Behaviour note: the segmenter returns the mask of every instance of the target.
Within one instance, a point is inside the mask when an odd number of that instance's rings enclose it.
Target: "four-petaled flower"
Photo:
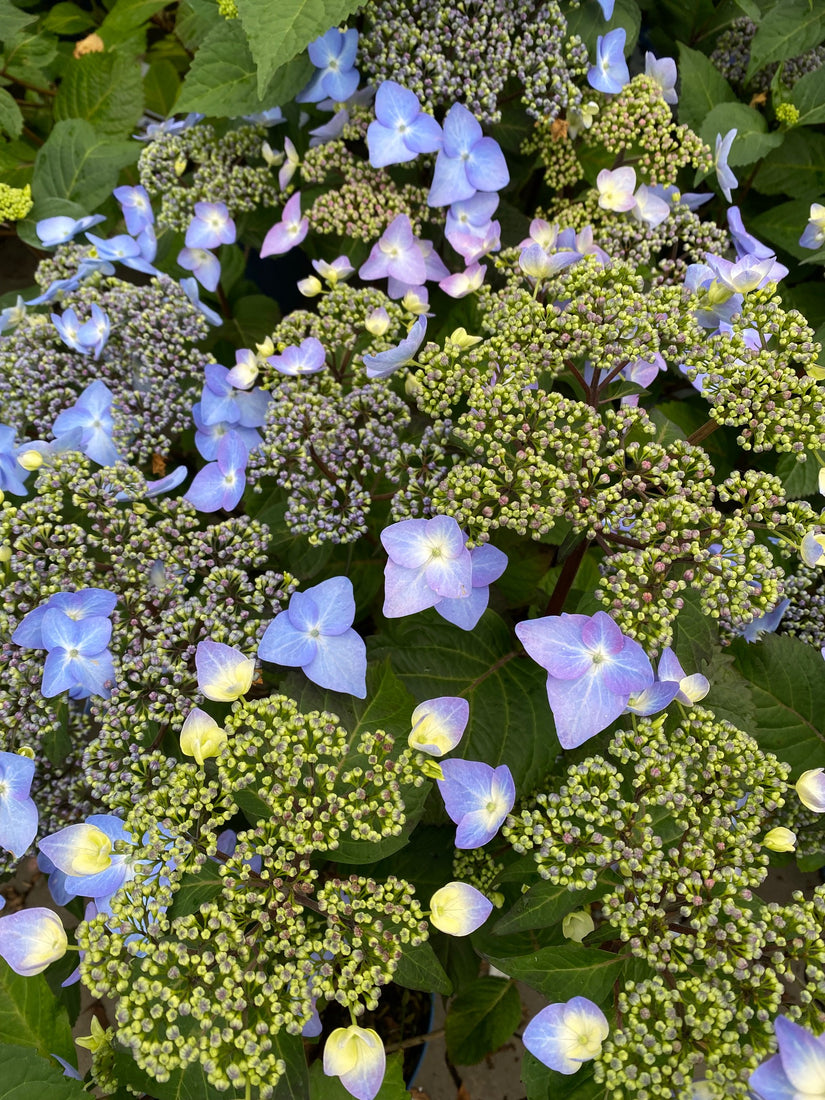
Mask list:
[[[295,98],[297,102],[317,103],[328,98],[338,102],[346,101],[355,93],[360,79],[358,71],[354,67],[359,37],[357,29],[350,28],[342,32],[334,27],[308,45],[309,58],[317,70],[310,82]]]
[[[367,137],[370,164],[375,168],[412,161],[421,153],[435,152],[440,148],[442,140],[441,127],[432,116],[422,111],[418,98],[413,92],[388,79],[379,86],[375,99],[375,120],[368,126]]]
[[[402,617],[434,606],[443,598],[467,598],[472,590],[472,559],[459,525],[453,517],[437,516],[430,519],[408,519],[392,524],[381,532],[381,541],[389,556],[385,571],[385,593],[384,614],[388,617]]]
[[[523,1039],[526,1049],[547,1067],[560,1073],[569,1075],[577,1072],[584,1062],[596,1058],[601,1052],[603,1041],[608,1037],[609,1027],[605,1014],[590,1000],[581,996],[576,996],[568,1001],[551,1004],[536,1015],[525,1028]]]
[[[427,201],[430,206],[444,206],[470,199],[477,191],[497,192],[509,183],[509,174],[504,156],[498,144],[493,138],[484,136],[480,124],[473,114],[460,103],[455,103],[446,115],[443,126],[443,143],[436,160],[432,184]]]
[[[376,1031],[353,1024],[346,1028],[337,1028],[330,1035],[324,1048],[323,1067],[325,1075],[339,1077],[344,1088],[357,1100],[373,1100],[381,1088],[386,1066],[386,1056],[381,1039]]]
[[[485,845],[495,836],[514,804],[516,791],[512,775],[506,764],[494,768],[482,762],[448,758],[440,764],[443,777],[436,782],[442,795],[447,814],[457,826],[455,846],[460,849],[474,849]]]
[[[641,645],[626,636],[605,612],[598,611],[592,617],[576,614],[565,614],[524,621],[516,625],[516,633],[530,656],[548,672],[547,692],[560,744],[565,748],[574,748],[607,727],[624,711],[633,695],[642,692],[655,682],[652,667]]]
[[[302,592],[293,592],[288,608],[279,614],[267,628],[259,645],[258,654],[263,660],[276,664],[301,668],[309,679],[323,688],[348,693],[363,699],[366,695],[366,647],[361,637],[352,627],[356,609],[352,584],[347,577],[333,577]]]
[[[624,55],[626,40],[626,32],[624,28],[617,28],[597,38],[596,61],[587,74],[587,81],[596,90],[609,94],[617,94],[630,80],[629,70]]]

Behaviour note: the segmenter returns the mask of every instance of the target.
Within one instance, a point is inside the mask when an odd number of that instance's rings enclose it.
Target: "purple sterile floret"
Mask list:
[[[375,168],[412,161],[418,154],[438,151],[442,142],[441,127],[432,116],[422,111],[418,97],[412,92],[393,81],[383,81],[376,92],[375,105],[376,120],[371,123],[367,132],[370,164]]]
[[[437,784],[442,795],[447,814],[457,825],[455,844],[458,849],[471,849],[483,846],[495,836],[515,802],[515,784],[509,768],[504,764],[494,769],[484,762],[450,759],[441,762],[443,777]]]
[[[356,609],[352,584],[347,577],[333,577],[302,592],[294,592],[287,609],[279,614],[267,628],[259,645],[258,656],[271,663],[301,668],[310,680],[322,687],[364,698],[366,694],[366,648],[362,638],[352,627]]]

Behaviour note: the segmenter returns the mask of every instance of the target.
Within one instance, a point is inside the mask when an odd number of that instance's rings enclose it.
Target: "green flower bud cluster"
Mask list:
[[[112,900],[111,912],[79,926],[83,979],[94,995],[115,999],[118,1042],[130,1049],[138,1066],[161,1082],[179,1068],[198,1063],[216,1090],[252,1088],[261,1100],[270,1099],[284,1070],[277,1035],[298,1035],[311,1017],[315,1002],[336,1001],[358,1015],[377,1006],[381,987],[392,979],[405,945],[416,946],[427,938],[427,926],[411,885],[392,876],[383,881],[319,871],[314,855],[336,851],[344,841],[374,844],[399,833],[405,824],[404,791],[423,784],[411,749],[399,746],[383,731],[346,733],[333,713],[301,712],[291,698],[277,696],[234,705],[225,723],[227,741],[219,756],[204,769],[151,752],[132,758],[105,802],[124,815],[126,828],[143,842],[130,856],[135,875]],[[240,810],[250,823],[227,845],[218,831]]]
[[[566,107],[577,104],[581,97],[580,84],[588,68],[587,50],[577,35],[568,37],[566,19],[557,1],[533,2],[514,8],[498,0],[462,0],[450,5],[441,0],[414,0],[413,4],[392,0],[375,1],[366,8],[367,25],[359,43],[359,66],[374,86],[390,78],[418,94],[424,109],[433,112],[461,101],[483,122],[497,123],[501,118],[501,99],[508,81],[515,75],[523,89],[523,103],[533,118],[556,118]]]
[[[639,721],[637,730],[618,731],[607,750],[617,763],[595,756],[569,768],[558,793],[538,794],[535,809],[525,809],[505,825],[505,834],[518,852],[532,852],[542,878],[575,890],[593,886],[600,871],[612,865],[622,878],[622,886],[602,899],[603,916],[615,927],[618,936],[653,967],[675,965],[663,946],[671,942],[669,923],[677,913],[688,925],[712,896],[737,894],[763,881],[768,860],[759,842],[764,821],[782,805],[789,768],[770,754],[764,754],[750,736],[701,707],[693,707],[678,727],[665,716]]]
[[[235,0],[217,0],[218,9],[220,13],[225,19],[230,20],[238,17],[238,10]]]
[[[225,724],[229,742],[217,762],[224,787],[236,791],[246,813],[266,822],[263,826],[268,843],[286,847],[296,855],[335,850],[342,836],[377,844],[382,838],[399,835],[405,823],[403,787],[420,786],[424,781],[415,766],[413,751],[406,747],[395,753],[393,739],[382,731],[360,734],[356,745],[334,715],[324,712],[301,713],[293,701],[282,695],[235,705]]]
[[[424,347],[407,389],[422,412],[436,419],[450,448],[431,496],[433,510],[455,516],[475,540],[483,541],[500,526],[540,540],[562,521],[602,549],[602,582],[596,594],[623,629],[654,650],[668,644],[685,589],[699,591],[704,612],[735,628],[771,610],[782,596],[782,570],[761,531],[776,532],[793,547],[817,519],[807,502],[787,502],[779,479],[756,471],[734,473],[720,485],[706,451],[674,430],[664,434],[640,407],[610,405],[622,392],[618,374],[635,361],[661,355],[668,364],[687,364],[691,374],[705,374],[712,419],[718,416],[721,377],[768,374],[782,386],[782,400],[761,397],[755,383],[737,389],[737,418],[748,425],[739,441],[763,440],[767,422],[775,448],[797,451],[819,435],[820,405],[817,382],[796,375],[814,347],[793,312],[785,313],[768,293],[766,307],[748,305],[763,292],[746,296],[747,325],[765,324],[772,351],[749,351],[737,327],[733,335],[710,339],[694,320],[682,288],[656,284],[649,289],[629,266],[583,261],[530,292],[514,269],[512,251],[498,261],[509,281],[503,290],[484,289],[477,295],[487,339],[468,347],[449,341]]]
[[[784,310],[772,286],[746,294],[734,330],[729,333],[718,333],[692,344],[683,360],[689,379],[702,375],[702,393],[711,406],[710,415],[717,423],[737,427],[741,430],[736,442],[745,450],[792,452],[825,448],[825,407],[822,385],[805,371],[815,360],[820,347],[804,317],[795,310]],[[745,335],[751,329],[761,334],[760,347],[750,347]],[[697,294],[696,305],[702,304]]]
[[[57,415],[75,403],[92,377],[104,381],[114,394],[114,443],[125,460],[147,465],[155,455],[166,456],[173,440],[192,427],[192,391],[212,357],[197,348],[210,327],[174,280],[164,275],[138,286],[115,277],[95,277],[62,299],[61,308],[73,308],[81,321],[90,318],[92,304],[97,304],[110,318],[111,332],[104,353],[90,374],[89,357],[67,347],[46,315],[28,312],[14,329],[4,333],[0,351],[0,418],[5,423],[27,427],[32,438],[48,438]],[[77,251],[67,246],[39,265],[37,276],[40,286],[75,273],[76,266],[65,272],[67,258],[74,264]],[[54,380],[48,387],[43,385],[44,376]]]
[[[494,890],[494,884],[504,867],[486,847],[476,849],[464,850],[456,849],[453,858],[453,876],[454,880],[468,883],[489,897]]]
[[[593,95],[602,105],[590,129],[582,131],[582,141],[585,146],[602,145],[611,153],[632,159],[643,180],[649,183],[667,185],[674,183],[681,168],[689,167],[709,172],[713,162],[711,151],[688,126],[674,122],[671,106],[664,101],[659,85],[651,78],[641,74],[633,78],[616,96]]]
[[[770,856],[763,842],[768,827],[778,819],[785,823],[788,766],[761,750],[752,737],[701,707],[694,707],[682,718],[643,719],[612,737],[606,757],[594,756],[568,767],[554,791],[537,795],[532,804],[509,818],[503,833],[518,853],[531,853],[543,879],[572,890],[592,889],[601,880],[609,885],[592,909],[603,943],[625,943],[632,957],[617,1002],[617,1021],[596,1062],[596,1077],[611,1097],[644,1100],[667,1096],[689,1099],[695,1070],[701,1064],[713,1100],[747,1096],[747,1077],[774,1047],[772,1022],[779,1011],[804,1019],[819,1033],[825,1020],[817,1002],[825,985],[825,887],[818,887],[809,900],[797,891],[788,904],[764,903],[751,892],[765,880]]]
[[[565,125],[556,120],[537,119],[531,132],[521,144],[520,151],[524,156],[537,155],[544,169],[544,182],[553,192],[558,194],[574,187],[584,176],[584,171],[578,157],[575,144],[568,134]],[[570,203],[565,203],[566,208],[570,208]]]
[[[685,976],[669,984],[659,976],[627,985],[617,998],[619,1027],[612,1029],[595,1064],[596,1079],[614,1100],[658,1100],[666,1096],[678,1100],[692,1100],[696,1095],[692,1081],[700,1072],[710,1100],[746,1100],[750,1095],[746,1081],[759,1060],[757,1052],[768,1054],[772,1025],[757,1020],[753,1005],[744,1002],[731,981],[710,984],[703,976]],[[755,997],[760,1005],[772,1007],[774,1016],[780,1006],[779,990],[770,979],[763,981]]]
[[[5,183],[0,183],[0,220],[7,222],[18,222],[27,216],[33,205],[30,185],[28,184],[21,188],[15,187]]]
[[[291,577],[262,568],[268,559],[269,529],[249,516],[232,517],[202,529],[194,508],[181,498],[156,497],[135,508],[146,494],[145,478],[137,469],[121,465],[100,470],[78,452],[51,458],[38,469],[30,496],[13,505],[8,498],[0,507],[0,545],[10,548],[2,567],[6,598],[0,613],[2,684],[0,688],[0,717],[4,731],[0,746],[7,752],[28,744],[39,758],[33,787],[44,831],[54,831],[95,811],[93,800],[107,800],[121,783],[130,784],[127,760],[166,737],[176,747],[181,724],[195,703],[202,702],[194,673],[197,642],[209,637],[253,654],[268,622],[287,601],[296,584]],[[92,699],[89,704],[42,697],[42,661],[9,640],[22,617],[56,593],[92,587],[104,587],[117,595],[110,648],[115,661],[116,683],[111,700]],[[115,499],[123,491],[132,502]]]
[[[373,243],[398,214],[407,214],[416,233],[420,235],[422,223],[429,219],[431,213],[426,205],[427,187],[419,184],[396,183],[387,171],[372,168],[362,156],[350,151],[343,140],[322,144],[307,151],[301,163],[301,178],[304,183],[326,189],[306,212],[314,233],[336,236],[343,242],[354,240]]]
[[[263,208],[279,208],[289,193],[280,191],[276,170],[264,163],[261,149],[268,133],[265,126],[246,123],[228,127],[202,122],[178,134],[162,133],[145,145],[138,162],[140,181],[154,201],[160,198],[160,209],[156,213],[158,224],[184,233],[193,215],[194,202],[224,202],[232,217]]]

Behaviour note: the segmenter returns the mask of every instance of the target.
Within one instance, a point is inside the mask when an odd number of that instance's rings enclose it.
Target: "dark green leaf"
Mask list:
[[[70,35],[82,32],[94,26],[95,23],[89,12],[85,11],[70,0],[61,0],[61,2],[53,5],[43,21],[42,25],[43,29],[59,35]]]
[[[522,1068],[522,1081],[526,1090],[527,1100],[602,1100],[605,1096],[605,1085],[595,1083],[593,1063],[586,1063],[575,1074],[565,1075],[552,1070],[545,1066],[529,1052],[525,1052]]]
[[[420,990],[448,995],[452,992],[452,984],[449,979],[429,942],[425,942],[415,947],[403,944],[401,959],[393,979],[397,984],[409,989]]]
[[[825,735],[822,731],[822,717],[825,712],[825,678],[822,671],[822,657],[818,650],[795,638],[785,635],[766,635],[757,644],[749,644],[742,640],[735,641],[731,647],[737,670],[750,683],[755,712],[755,727],[747,727],[764,751],[770,751],[791,765],[797,774],[819,760],[825,747]]]
[[[626,42],[625,51],[626,55],[632,51],[638,37],[641,21],[639,6],[634,0],[617,0],[609,25],[605,22],[604,15],[599,3],[594,0],[587,0],[579,6],[567,10],[568,34],[580,35],[591,57],[595,53],[597,37],[615,28],[624,28],[626,33]]]
[[[543,880],[533,886],[521,896],[512,909],[495,924],[493,931],[496,935],[504,935],[528,929],[537,929],[551,926],[559,922],[564,916],[587,905],[604,894],[612,885],[607,874],[604,881],[592,890],[586,891],[572,891]]]
[[[224,21],[214,0],[182,0],[179,6],[175,26],[175,33],[184,47],[191,52],[195,51],[200,45],[213,27]]]
[[[54,59],[57,52],[57,38],[47,33],[23,30],[5,43],[5,59],[4,64],[5,74],[15,79],[22,80],[42,86],[49,84],[49,78],[43,71]]]
[[[97,30],[109,48],[128,39],[147,24],[153,15],[168,5],[168,0],[117,0]]]
[[[796,125],[812,125],[825,121],[825,69],[819,68],[814,71],[805,74],[801,79],[797,81],[790,93],[790,102],[800,112]]]
[[[46,727],[41,744],[48,759],[55,767],[62,765],[74,746],[69,731],[69,715],[68,706],[64,698],[56,703],[55,712],[55,720]]]
[[[18,1048],[31,1047],[47,1058],[50,1053],[56,1053],[69,1060],[74,1058],[74,1045],[71,1034],[71,1028],[66,1009],[50,990],[45,977],[41,974],[28,978],[17,975],[4,960],[0,960],[0,1043],[14,1043]]]
[[[223,887],[223,882],[218,873],[219,866],[217,862],[208,861],[199,872],[188,872],[184,873],[175,891],[174,899],[169,911],[170,918],[182,917],[198,912],[202,904],[212,901],[219,895]]]
[[[351,14],[364,4],[365,0],[278,0],[277,4],[268,0],[237,0],[240,21],[247,36],[252,56],[258,68],[258,94],[262,97],[276,70],[305,49],[307,45],[333,27],[343,24]]]
[[[745,80],[751,80],[756,73],[770,63],[790,59],[807,50],[821,41],[823,36],[823,24],[821,7],[806,0],[784,0],[766,13],[759,25],[750,47],[750,60]]]
[[[806,462],[798,462],[794,454],[782,454],[777,464],[776,474],[781,480],[788,499],[795,500],[815,495],[818,491],[819,464],[814,457],[809,455]]]
[[[470,723],[457,751],[464,758],[482,760],[493,766],[505,764],[511,769],[518,790],[538,784],[559,751],[546,695],[546,674],[535,663],[519,656],[509,656],[517,651],[516,643],[504,621],[488,610],[471,633],[439,620],[434,612],[389,623],[375,641],[374,657],[389,657],[402,681],[419,702],[443,695],[463,695],[470,701]]]
[[[495,967],[515,979],[525,982],[553,1002],[565,1001],[579,994],[599,1003],[607,997],[624,966],[624,959],[609,952],[577,945],[543,947],[531,954],[506,957],[486,956]]]
[[[64,198],[81,203],[87,213],[106,199],[116,184],[120,169],[136,160],[141,148],[136,142],[114,141],[97,132],[90,123],[81,118],[57,122],[47,140],[38,152],[32,186],[32,193],[36,204],[47,198]]]
[[[119,53],[92,52],[76,59],[69,65],[54,102],[54,116],[56,120],[76,118],[83,119],[92,124],[98,134],[114,137],[128,137],[136,127],[143,110],[143,88],[139,61]]]
[[[217,117],[236,117],[280,104],[293,97],[306,83],[313,69],[307,57],[295,58],[275,72],[263,95],[259,96],[257,90],[257,71],[240,20],[220,21],[213,26],[200,46],[184,81],[176,108],[180,112],[197,111]]]
[[[679,74],[681,79],[678,112],[680,122],[686,124],[698,132],[710,111],[719,104],[727,102],[736,102],[736,95],[726,80],[705,54],[690,48],[679,42]]]
[[[180,88],[180,79],[175,65],[170,60],[160,59],[151,63],[143,79],[143,85],[146,109],[164,117],[171,113]]]
[[[433,947],[456,992],[461,992],[475,982],[478,977],[481,960],[468,938],[458,938],[437,933],[433,937]]]
[[[445,1023],[445,1034],[448,1053],[453,1063],[467,1065],[479,1062],[488,1054],[496,1051],[509,1039],[521,1021],[521,1003],[518,991],[512,982],[503,978],[483,977],[454,998],[449,1007]]]
[[[19,107],[11,94],[4,88],[0,88],[0,130],[15,139],[21,136],[23,125],[23,117]]]
[[[352,1100],[351,1094],[346,1090],[337,1077],[326,1077],[320,1060],[313,1063],[310,1072],[310,1100]],[[394,1054],[388,1058],[383,1082],[380,1089],[376,1095],[374,1100],[410,1100],[403,1077],[403,1061],[400,1054]]]
[[[733,142],[728,159],[730,167],[750,165],[781,145],[785,135],[778,131],[767,133],[767,121],[760,112],[742,103],[724,103],[716,106],[709,112],[701,126],[700,135],[703,141],[713,150],[717,134],[724,135],[733,128],[737,128],[737,134]]]
[[[18,1045],[0,1044],[0,1100],[88,1100],[88,1095],[79,1081],[64,1077],[62,1069],[56,1061],[43,1058],[33,1050],[24,1048]]]
[[[275,1089],[273,1100],[309,1100],[309,1075],[302,1038],[281,1031],[271,1037],[279,1057],[284,1060],[286,1068]]]
[[[768,153],[755,176],[754,187],[764,195],[784,194],[800,199],[816,199],[825,189],[825,136],[805,129],[793,129],[787,133],[782,146]],[[804,228],[804,222],[800,227],[800,234]]]
[[[758,237],[788,252],[796,259],[805,259],[811,255],[811,250],[798,245],[799,239],[809,219],[810,202],[806,200],[791,200],[793,201],[773,205],[766,211],[750,219],[748,228]]]
[[[0,0],[0,41],[6,43],[24,28],[36,20],[38,15],[22,11],[9,0]]]

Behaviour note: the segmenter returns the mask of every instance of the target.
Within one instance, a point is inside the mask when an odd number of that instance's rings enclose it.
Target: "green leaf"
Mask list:
[[[825,735],[822,731],[822,717],[825,712],[825,677],[822,672],[822,657],[818,650],[793,637],[785,635],[765,635],[759,643],[749,645],[742,639],[736,640],[730,648],[738,671],[750,683],[755,713],[755,725],[746,727],[759,743],[762,749],[773,753],[791,765],[795,774],[807,768],[821,757],[825,748]]]
[[[115,1047],[115,1074],[119,1084],[128,1086],[139,1095],[146,1094],[154,1100],[226,1100],[226,1091],[218,1092],[208,1082],[200,1063],[195,1063],[183,1069],[173,1071],[168,1081],[161,1083],[141,1069],[135,1064],[131,1052]],[[88,1095],[84,1091],[80,1095],[88,1100]]]
[[[99,133],[84,118],[58,121],[36,157],[32,193],[36,204],[47,198],[57,197],[79,202],[88,213],[106,199],[116,185],[119,171],[136,160],[141,148],[137,142],[114,141]]]
[[[760,166],[754,180],[754,187],[764,195],[784,194],[799,199],[817,199],[825,189],[825,136],[805,129],[793,129],[786,133],[782,146],[770,152]],[[804,222],[800,227],[800,234],[804,226]]]
[[[799,115],[796,125],[812,125],[825,121],[825,70],[819,68],[812,72],[805,74],[794,86],[790,94],[790,103],[798,109]]]
[[[128,137],[136,127],[143,110],[143,91],[140,63],[124,54],[96,52],[87,54],[73,61],[68,68],[54,102],[54,116],[57,121],[74,118],[84,119],[93,125],[98,134],[114,137]]]
[[[810,203],[806,200],[794,200],[787,202],[773,205],[767,210],[749,220],[749,227],[756,236],[788,252],[796,259],[805,259],[811,255],[811,250],[798,245],[799,239],[809,219]]]
[[[784,0],[768,12],[762,19],[751,43],[749,64],[745,81],[751,80],[756,73],[767,65],[794,57],[816,45],[823,39],[822,11],[819,5],[812,5],[809,0]]]
[[[176,109],[179,113],[195,111],[216,117],[234,117],[277,105],[293,97],[307,83],[313,67],[306,56],[295,58],[277,70],[261,96],[257,93],[257,71],[240,20],[221,21],[213,26],[200,46],[184,81]]]
[[[233,314],[231,323],[237,331],[243,347],[250,347],[263,341],[265,337],[273,332],[281,317],[277,302],[267,295],[256,294],[247,296],[233,304]]]
[[[309,1093],[309,1075],[303,1042],[300,1036],[294,1036],[281,1031],[270,1036],[279,1057],[284,1060],[286,1068],[275,1089],[273,1100],[307,1100]]]
[[[37,14],[31,14],[23,11],[8,0],[0,0],[0,41],[6,43],[23,29],[37,19]]]
[[[638,37],[641,21],[639,6],[634,0],[617,0],[610,22],[606,24],[603,12],[597,0],[588,0],[575,8],[570,7],[566,13],[568,28],[568,35],[579,35],[588,49],[588,54],[592,57],[595,53],[597,37],[617,28],[623,28],[626,33],[625,55],[630,55],[635,45]]]
[[[546,695],[546,673],[532,661],[512,654],[518,650],[508,627],[498,616],[488,610],[471,633],[440,620],[434,612],[388,623],[375,641],[372,656],[391,659],[396,672],[418,702],[444,695],[464,695],[470,702],[470,723],[457,751],[463,758],[483,760],[494,767],[505,763],[513,774],[517,789],[527,789],[541,781],[559,750]]]
[[[701,139],[713,150],[717,134],[724,135],[733,128],[737,128],[737,134],[732,144],[728,162],[731,167],[744,166],[751,164],[760,159],[773,149],[778,148],[784,140],[784,133],[777,131],[768,134],[766,120],[760,112],[742,103],[723,103],[714,107],[705,118],[700,131]]]
[[[449,995],[453,988],[449,979],[429,942],[425,942],[415,947],[408,945],[402,945],[402,957],[393,978],[397,984],[409,989]]]
[[[193,52],[199,47],[212,28],[224,22],[217,5],[213,0],[182,0],[179,6],[175,26],[175,34],[183,45],[188,51]]]
[[[55,767],[60,767],[75,746],[69,731],[69,715],[68,706],[65,699],[60,699],[55,708],[55,720],[46,727],[41,744],[48,759]]]
[[[168,914],[170,919],[189,915],[198,912],[202,904],[212,901],[219,895],[223,887],[223,881],[218,874],[219,864],[213,861],[208,861],[199,872],[185,872],[175,890],[174,898]]]
[[[57,37],[46,33],[24,30],[5,43],[5,51],[4,69],[7,76],[43,86],[49,84],[49,78],[43,71],[55,58],[57,51]]]
[[[51,1052],[70,1060],[74,1057],[74,1045],[66,1007],[52,993],[43,974],[28,978],[15,974],[4,960],[0,960],[0,1043],[14,1043],[18,1048],[31,1047],[47,1058]]]
[[[525,1052],[522,1064],[522,1081],[525,1087],[527,1100],[604,1100],[605,1092],[605,1085],[595,1083],[593,1062],[585,1063],[576,1073],[569,1075],[559,1073],[545,1066],[529,1052]]]
[[[613,885],[608,874],[593,890],[573,891],[544,880],[531,887],[495,925],[493,931],[495,935],[505,935],[529,929],[539,929],[555,925],[566,915],[587,905],[601,896]]]
[[[521,1021],[521,1001],[515,985],[508,979],[484,976],[454,998],[449,1007],[445,1023],[445,1036],[449,1057],[454,1064],[468,1065],[480,1062],[486,1055],[499,1049],[511,1036]]]
[[[69,0],[61,0],[61,2],[53,5],[41,24],[43,29],[59,35],[70,35],[83,32],[94,26],[95,22],[91,15]]]
[[[89,1096],[79,1081],[63,1076],[63,1070],[56,1061],[43,1058],[33,1050],[23,1048],[19,1045],[0,1044],[0,1100],[89,1100]]]
[[[97,30],[108,48],[110,48],[128,39],[147,24],[153,15],[167,6],[168,0],[117,0]]]
[[[14,138],[20,137],[23,126],[23,117],[19,107],[10,93],[4,88],[0,88],[0,130]]]
[[[791,500],[795,500],[815,495],[819,490],[818,482],[820,465],[815,458],[809,455],[806,461],[802,462],[797,461],[796,456],[790,453],[781,455],[777,463],[776,474],[781,480],[787,497]]]
[[[257,83],[258,94],[263,97],[266,88],[278,68],[289,61],[330,28],[344,23],[350,15],[364,4],[366,0],[278,0],[277,4],[269,0],[236,0],[240,21],[247,36],[252,57],[258,68]]]
[[[514,979],[525,982],[553,1002],[565,1001],[577,995],[585,996],[598,1004],[608,996],[624,965],[624,958],[602,950],[574,945],[544,947],[530,954],[500,958],[485,954],[491,964]]]
[[[312,1064],[309,1077],[310,1085],[309,1100],[352,1100],[351,1094],[346,1090],[337,1077],[329,1077],[324,1074],[321,1061],[319,1060]],[[374,1100],[410,1100],[403,1077],[403,1060],[401,1054],[393,1054],[387,1060],[383,1083]]]
[[[704,120],[712,109],[721,103],[737,101],[737,97],[730,85],[706,55],[679,42],[679,73],[681,80],[678,110],[679,121],[689,126],[698,132]]]
[[[175,65],[170,60],[160,59],[151,63],[143,79],[143,85],[146,109],[164,117],[171,113],[180,88],[180,79]]]

